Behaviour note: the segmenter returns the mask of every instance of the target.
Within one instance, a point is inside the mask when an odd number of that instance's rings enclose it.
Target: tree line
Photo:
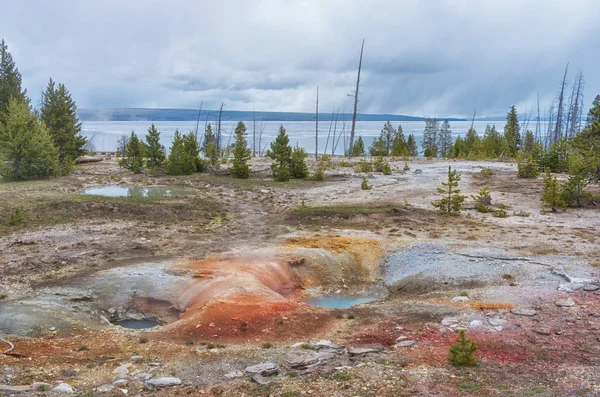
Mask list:
[[[64,84],[56,84],[51,78],[42,96],[39,109],[33,109],[26,91],[22,86],[22,77],[4,40],[0,40],[0,177],[5,180],[13,181],[46,178],[70,173],[78,156],[84,154],[87,141],[80,134],[81,124],[76,115],[76,105]]]

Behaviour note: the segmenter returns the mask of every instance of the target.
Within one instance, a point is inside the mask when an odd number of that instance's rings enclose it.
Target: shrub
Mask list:
[[[367,179],[364,175],[362,178],[361,189],[364,190],[371,190],[372,188],[372,186],[370,185],[368,185]]]
[[[391,175],[392,173],[391,167],[390,166],[388,162],[386,161],[383,166],[382,171],[383,175]]]
[[[87,346],[83,345],[79,347],[79,351],[85,351],[89,350]]]
[[[361,159],[357,165],[356,164],[355,171],[357,173],[366,173],[373,172],[373,165],[371,162],[364,160],[366,159]]]
[[[545,205],[551,208],[554,213],[558,209],[562,209],[566,207],[563,197],[564,195],[562,191],[563,190],[559,183],[557,182],[556,177],[552,176],[549,169],[547,169],[543,180],[544,184],[541,200]]]
[[[273,344],[268,342],[264,342],[266,343],[262,343],[261,347],[264,349],[269,349],[273,347]]]
[[[389,163],[384,158],[380,156],[375,159],[372,164],[373,168],[373,171],[378,172],[383,172],[387,165],[388,170],[389,168]]]
[[[148,338],[146,337],[140,337],[139,339],[139,343],[142,344],[144,344],[148,342]]]
[[[449,355],[448,359],[449,363],[455,366],[478,366],[478,361],[475,352],[477,349],[476,343],[467,337],[465,330],[460,330],[458,339],[449,349]]]
[[[292,178],[302,179],[307,177],[309,173],[308,168],[304,159],[308,156],[306,152],[303,148],[294,148],[292,152],[290,166],[290,173]]]
[[[507,218],[509,215],[506,211],[502,209],[497,209],[499,210],[492,211],[492,216],[500,218]]]
[[[491,168],[487,167],[485,168],[484,168],[480,171],[480,175],[483,177],[488,178],[494,175],[495,175],[495,173]]]
[[[492,211],[489,206],[491,203],[491,194],[487,185],[481,188],[480,187],[478,194],[470,196],[476,201],[476,207],[477,211],[483,213],[487,213]]]
[[[21,209],[17,207],[13,213],[9,214],[7,221],[8,226],[15,226],[20,225],[25,223],[25,217],[24,213]]]
[[[194,345],[194,340],[190,338],[189,338],[185,340],[185,345]]]
[[[535,179],[539,174],[539,168],[537,163],[531,159],[530,159],[525,162],[518,163],[518,171],[517,176],[520,178],[528,178]]]
[[[290,180],[290,171],[288,166],[285,166],[281,167],[274,164],[273,166],[272,164],[272,168],[274,175],[274,179],[279,182],[286,182]]]
[[[324,173],[325,167],[320,163],[317,168],[317,169],[314,174],[313,173],[312,179],[316,181],[324,181],[325,174]]]
[[[410,166],[409,168],[408,162],[405,161],[404,164],[403,171],[407,172],[408,171],[410,170]]]

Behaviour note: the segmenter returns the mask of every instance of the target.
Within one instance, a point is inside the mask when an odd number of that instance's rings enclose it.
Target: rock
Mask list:
[[[47,391],[52,389],[52,385],[48,383],[42,382],[34,382],[31,386],[34,391]]]
[[[326,361],[334,358],[338,356],[334,353],[328,352],[319,352],[315,354],[319,359],[319,361]]]
[[[469,298],[465,296],[456,296],[451,299],[452,302],[464,302],[469,300]]]
[[[560,284],[558,290],[561,292],[571,293],[583,288],[585,284],[579,283],[568,283],[564,284]]]
[[[143,356],[133,356],[129,359],[134,363],[138,363],[143,362],[144,358]]]
[[[230,379],[239,378],[244,376],[244,374],[242,371],[236,370],[223,375],[226,377],[224,378]]]
[[[115,389],[115,386],[112,384],[104,384],[95,389],[97,392],[102,393],[111,391]]]
[[[414,340],[407,340],[396,343],[397,344],[393,345],[393,348],[410,347],[415,346],[418,342]]]
[[[112,371],[112,374],[117,376],[119,378],[123,378],[127,377],[129,373],[129,368],[133,365],[129,363],[121,365]]]
[[[563,300],[559,300],[555,301],[555,304],[560,307],[572,307],[576,306],[576,303],[571,299],[565,299]]]
[[[321,340],[314,345],[318,350],[325,349],[337,349],[341,348],[341,346],[326,340]]]
[[[307,354],[305,355],[297,356],[291,357],[293,358],[288,359],[287,363],[291,368],[296,369],[302,369],[319,363],[320,359],[316,354],[314,355]]]
[[[124,379],[120,379],[113,382],[112,385],[117,386],[122,386],[128,383],[128,380]]]
[[[421,174],[424,172],[420,169],[415,169],[414,173],[417,174]]]
[[[157,378],[148,380],[144,384],[145,387],[150,390],[154,390],[163,387],[167,387],[171,386],[180,385],[182,381],[178,378],[172,377],[163,377],[161,378]]]
[[[540,327],[535,329],[534,328],[534,332],[538,334],[545,335],[550,335],[551,333],[550,329],[545,327]]]
[[[453,324],[457,324],[459,322],[457,318],[455,317],[444,317],[442,320],[442,325],[447,326],[449,326]]]
[[[585,284],[583,288],[584,291],[596,291],[600,289],[600,287],[599,285],[591,284]]]
[[[53,392],[57,392],[70,394],[75,392],[74,388],[69,385],[65,383],[62,383],[52,389]]]
[[[347,353],[351,356],[363,356],[367,354],[375,353],[379,353],[384,349],[380,348],[376,348],[360,347],[357,347],[353,348],[349,348]]]
[[[146,381],[147,380],[151,379],[153,376],[153,374],[149,373],[140,373],[135,375],[135,379],[140,380]]]
[[[275,364],[270,362],[266,362],[245,368],[245,374],[253,375],[258,374],[264,376],[269,376],[277,374],[279,370],[278,366]]]
[[[0,384],[0,393],[13,394],[26,393],[34,390],[33,389],[32,386],[26,385],[22,386],[18,386],[4,385]]]
[[[483,326],[483,325],[482,321],[478,320],[474,320],[470,322],[469,327],[469,328],[473,329],[482,328]]]
[[[404,335],[401,335],[396,338],[396,342],[398,342],[408,339],[408,337]]]
[[[493,317],[488,319],[489,324],[496,327],[505,325],[507,322],[507,320],[497,317]]]
[[[519,308],[515,308],[511,310],[511,313],[515,315],[526,316],[535,316],[537,313],[537,311],[532,309],[525,309]]]

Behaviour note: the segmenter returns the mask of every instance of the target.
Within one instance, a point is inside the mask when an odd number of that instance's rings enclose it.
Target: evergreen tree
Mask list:
[[[525,154],[529,153],[533,150],[535,142],[535,138],[533,132],[529,130],[527,130],[525,136],[523,144],[522,149]]]
[[[576,136],[573,140],[573,147],[585,160],[588,166],[588,180],[593,183],[597,183],[600,182],[600,95],[594,100],[594,104],[588,114],[587,123],[586,127],[580,132]]]
[[[390,154],[391,148],[395,133],[395,129],[389,120],[384,125],[380,133],[380,137],[374,140],[369,150],[371,156],[389,156]]]
[[[544,183],[542,196],[541,199],[544,204],[552,209],[553,212],[555,212],[559,209],[563,209],[566,205],[563,199],[562,189],[560,185],[557,181],[555,177],[551,174],[550,169],[546,169],[546,173],[544,177],[543,183]]]
[[[290,176],[290,171],[289,166],[291,161],[292,149],[289,143],[289,138],[282,124],[279,129],[278,134],[275,141],[271,142],[270,147],[271,149],[267,151],[267,156],[275,161],[271,166],[274,176],[277,181],[284,182],[289,180]]]
[[[174,134],[174,138],[171,146],[167,164],[167,170],[170,175],[191,175],[196,169],[196,165],[188,146],[186,149],[186,142],[178,130],[176,130]]]
[[[135,174],[140,174],[144,166],[145,149],[146,149],[144,144],[136,135],[136,134],[132,131],[125,145],[125,157],[119,160],[119,165],[131,171]]]
[[[290,173],[292,178],[302,179],[308,177],[309,172],[305,160],[308,155],[304,149],[299,147],[295,147],[292,152],[290,166]],[[358,139],[355,143],[355,147],[358,142]]]
[[[413,157],[417,157],[418,155],[418,150],[416,142],[416,140],[413,134],[409,134],[407,141],[407,148],[410,156]]]
[[[406,139],[401,125],[399,125],[395,133],[392,144],[391,149],[391,156],[408,156],[409,152]]]
[[[370,156],[376,157],[381,156],[386,156],[387,154],[386,143],[382,136],[381,136],[374,139],[370,147],[369,148],[369,152]]]
[[[469,150],[466,143],[461,137],[462,136],[458,136],[455,142],[452,147],[452,157],[457,158],[465,157],[469,154]]]
[[[146,146],[147,164],[148,168],[156,171],[162,168],[166,160],[166,156],[161,144],[160,143],[160,132],[156,128],[153,123],[149,128],[147,133],[145,137],[146,141]]]
[[[233,177],[238,178],[247,179],[249,176],[249,168],[248,161],[251,156],[251,151],[247,148],[246,131],[246,125],[241,121],[239,121],[235,129],[235,141],[234,145],[232,166],[231,170]]]
[[[477,348],[477,344],[466,336],[466,330],[459,330],[459,336],[456,342],[450,346],[448,359],[449,363],[455,366],[478,366],[478,361],[475,355]]]
[[[211,124],[209,122],[205,130],[205,135],[203,145],[203,151],[205,155],[209,160],[210,164],[214,167],[218,167],[219,165],[217,147],[217,137],[212,130]]]
[[[571,206],[575,204],[579,207],[581,207],[581,199],[590,197],[590,194],[585,192],[584,190],[587,185],[587,179],[589,172],[589,164],[587,164],[586,159],[579,153],[574,153],[569,158],[569,178],[562,192],[562,198],[566,205]]]
[[[3,38],[0,42],[0,123],[5,122],[7,117],[9,103],[11,99],[29,104],[29,100],[26,94],[26,90],[22,89],[22,78],[20,72],[16,66],[11,54],[8,50],[8,47]]]
[[[32,114],[27,103],[22,100],[10,99],[8,103],[7,112],[3,121],[0,125],[0,176],[7,180],[24,180],[46,178],[54,176],[58,173],[59,166],[58,151],[54,146],[51,137],[42,123],[40,123],[36,115]]]
[[[514,104],[510,109],[507,115],[506,122],[504,129],[504,137],[506,138],[507,144],[506,155],[509,157],[515,157],[519,150],[521,144],[520,129],[517,114]]]
[[[76,113],[77,107],[69,92],[63,84],[59,84],[57,88],[54,82],[51,78],[43,95],[41,111],[41,119],[45,124],[59,152],[59,159],[63,173],[70,172],[74,164],[74,160],[78,157],[84,154],[84,148],[87,143],[87,139],[80,135],[81,127],[81,123],[77,117]]]
[[[447,119],[445,119],[442,124],[442,126],[438,135],[438,146],[441,157],[448,157],[452,152],[452,137],[451,132],[450,125]]]
[[[362,138],[363,137],[359,135],[357,140],[354,144],[354,145],[352,149],[352,157],[361,157],[365,155],[365,149],[364,142]]]
[[[466,147],[467,155],[472,152],[476,145],[479,138],[475,129],[471,128],[470,127],[465,137],[464,142]]]
[[[456,215],[460,214],[462,208],[462,204],[466,197],[460,194],[460,190],[457,189],[460,179],[460,174],[458,174],[456,170],[452,170],[449,165],[448,170],[447,182],[442,182],[443,188],[437,187],[438,193],[443,196],[440,200],[432,202],[432,205],[437,208],[441,214]]]
[[[498,157],[502,152],[504,148],[504,141],[500,135],[497,131],[495,125],[491,126],[487,124],[482,144],[485,157],[489,157],[494,158]]]
[[[437,139],[438,131],[438,123],[437,118],[429,118],[425,120],[426,125],[424,131],[422,145],[424,152],[424,157],[437,157],[438,153]]]
[[[194,165],[194,172],[204,172],[205,164],[200,157],[200,147],[194,132],[190,131],[188,134],[184,134],[182,137],[184,149],[188,156],[188,161],[191,161]]]

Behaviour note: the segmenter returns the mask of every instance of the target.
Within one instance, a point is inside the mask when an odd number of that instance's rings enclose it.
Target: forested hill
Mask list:
[[[135,108],[118,108],[113,109],[79,109],[77,113],[79,118],[83,121],[135,121],[140,120],[163,121],[195,121],[198,117],[198,110],[190,109],[157,109]],[[257,121],[314,121],[315,117],[314,113],[284,112],[262,112],[256,111],[255,116]],[[424,121],[425,117],[417,117],[401,115],[381,114],[357,114],[357,120],[362,121]],[[222,114],[222,120],[253,120],[253,111],[242,111],[224,110]],[[202,110],[200,117],[201,121],[209,120],[210,122],[216,120],[218,116],[218,110]],[[319,114],[321,121],[329,121],[331,117],[331,113],[324,112]],[[351,114],[345,113],[345,120],[351,119]],[[463,119],[454,118],[449,121],[463,121]],[[339,114],[339,120],[342,120],[342,114]]]

